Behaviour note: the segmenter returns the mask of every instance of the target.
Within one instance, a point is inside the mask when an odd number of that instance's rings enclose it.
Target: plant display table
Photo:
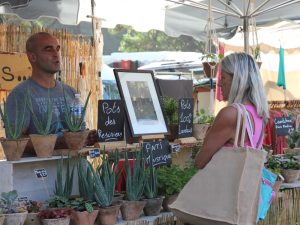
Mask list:
[[[18,191],[19,197],[26,197],[31,200],[44,201],[49,199],[49,195],[53,195],[53,191],[55,186],[57,160],[60,160],[61,156],[54,156],[50,158],[44,158],[30,157],[22,158],[18,161],[12,161],[0,160],[0,169],[1,173],[0,180],[0,192],[6,192],[10,191],[14,189]],[[77,175],[77,171],[74,172],[73,188],[74,186],[72,194],[77,194],[79,193],[77,184],[78,180]],[[45,177],[37,178],[35,171],[37,169],[45,169],[47,176]]]

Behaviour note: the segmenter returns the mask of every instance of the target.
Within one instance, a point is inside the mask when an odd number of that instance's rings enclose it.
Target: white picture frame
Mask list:
[[[169,133],[165,118],[162,109],[160,101],[155,83],[153,72],[146,70],[132,71],[121,69],[114,69],[114,72],[116,80],[121,97],[124,101],[125,105],[125,110],[128,118],[131,131],[133,137],[136,137],[144,135],[165,134]]]

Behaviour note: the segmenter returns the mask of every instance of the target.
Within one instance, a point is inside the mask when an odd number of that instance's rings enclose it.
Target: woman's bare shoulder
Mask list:
[[[231,122],[235,124],[237,117],[237,109],[235,107],[231,106],[227,106],[227,107],[222,108],[218,114],[216,118],[218,120],[220,120],[220,122],[231,123]]]

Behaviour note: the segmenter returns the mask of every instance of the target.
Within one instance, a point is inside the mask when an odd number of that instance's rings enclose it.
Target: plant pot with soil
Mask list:
[[[150,155],[150,164],[148,168],[146,169],[145,174],[145,184],[144,193],[146,204],[143,210],[146,217],[147,216],[155,216],[159,215],[161,210],[162,204],[164,197],[162,196],[158,196],[158,188],[157,173],[156,169],[153,164],[153,154],[151,150]]]
[[[88,102],[91,94],[91,91],[90,91],[83,107],[79,109],[72,109],[70,105],[68,103],[64,92],[64,105],[66,110],[64,115],[65,117],[65,121],[67,125],[67,130],[63,131],[66,144],[70,150],[81,150],[84,146],[86,142],[89,133],[89,129],[85,129],[84,123],[85,125],[84,118],[86,113],[87,107]]]
[[[144,166],[144,162],[142,158],[142,151],[136,151],[134,155],[134,160],[132,166],[129,163],[127,152],[125,152],[125,158],[126,180],[126,200],[124,200],[121,207],[121,211],[123,220],[135,220],[139,218],[141,214],[146,203],[147,202],[140,199],[143,193],[145,184]]]
[[[71,209],[67,208],[55,208],[53,209],[46,209],[39,212],[38,216],[41,220],[43,225],[69,225],[70,223],[70,219]]]
[[[12,190],[14,191],[4,192],[1,193],[0,206],[0,210],[3,214],[1,215],[5,217],[4,223],[2,224],[7,225],[23,225],[27,216],[27,212],[28,213],[23,205],[17,201],[18,195],[16,190]]]
[[[29,203],[28,207],[27,205],[27,210],[28,212],[27,217],[25,221],[24,225],[42,225],[42,223],[39,217],[38,218],[38,213],[41,211],[43,206],[41,202],[33,201],[30,200]]]
[[[115,225],[121,204],[120,202],[114,202],[115,186],[116,186],[117,172],[119,158],[119,154],[117,150],[114,153],[114,167],[109,161],[104,151],[103,155],[103,159],[101,167],[95,170],[92,166],[86,159],[80,158],[78,165],[78,170],[79,190],[81,196],[94,202],[95,201],[97,205],[98,215],[97,221],[101,225]]]
[[[51,134],[52,128],[51,128],[53,113],[53,106],[51,102],[51,100],[48,92],[48,100],[45,112],[39,115],[37,115],[35,111],[34,112],[33,107],[30,95],[30,91],[28,90],[27,94],[28,98],[28,107],[31,113],[31,117],[36,130],[36,133],[32,134],[29,135],[33,146],[35,151],[38,158],[44,158],[51,157],[53,153],[57,137],[56,134]]]
[[[15,114],[13,119],[10,119],[8,114],[6,102],[4,100],[3,109],[0,106],[0,112],[1,118],[4,124],[5,130],[6,138],[2,138],[0,139],[3,149],[4,153],[6,157],[7,161],[16,161],[20,160],[27,144],[29,138],[21,138],[23,128],[24,128],[25,121],[26,107],[27,98],[25,98],[25,102],[22,106],[21,104],[21,110],[15,98]]]

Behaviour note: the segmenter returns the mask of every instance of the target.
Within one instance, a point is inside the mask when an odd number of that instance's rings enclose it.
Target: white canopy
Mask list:
[[[0,5],[5,5],[0,7],[0,13],[18,13],[22,18],[31,19],[36,19],[42,15],[57,17],[64,24],[77,24],[81,21],[91,21],[86,15],[92,15],[91,6],[91,2],[95,2],[94,11],[95,17],[104,19],[102,27],[113,27],[117,24],[131,25],[138,31],[147,31],[150,29],[155,29],[165,31],[168,35],[175,36],[183,34],[192,36],[199,40],[205,38],[204,30],[207,19],[207,8],[208,0],[104,0],[36,0],[0,0]],[[259,25],[282,19],[299,19],[300,0],[212,0],[216,28],[221,32],[230,35],[232,31],[234,33],[236,26],[247,25],[250,18],[254,18]],[[253,11],[249,9],[250,3],[254,3]],[[14,7],[8,7],[10,3]]]

